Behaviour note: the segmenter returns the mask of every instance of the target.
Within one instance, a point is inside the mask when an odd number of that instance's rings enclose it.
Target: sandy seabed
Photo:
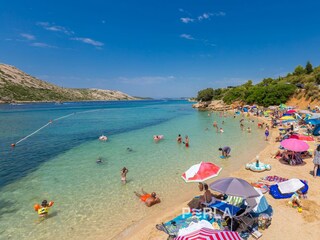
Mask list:
[[[286,165],[282,163],[277,159],[272,158],[279,148],[279,143],[275,142],[275,138],[278,134],[278,130],[271,130],[271,134],[268,146],[258,154],[262,163],[271,164],[272,170],[259,173],[246,170],[244,167],[230,174],[230,176],[244,179],[250,182],[255,182],[261,178],[270,175],[275,175],[287,178],[297,178],[307,180],[309,185],[308,198],[302,200],[303,210],[301,214],[294,208],[287,205],[288,199],[275,199],[267,193],[265,195],[269,204],[272,206],[273,211],[272,222],[268,229],[264,230],[258,230],[264,235],[259,239],[280,239],[284,240],[299,239],[316,240],[320,239],[320,232],[318,228],[320,225],[320,193],[319,189],[320,185],[320,177],[314,178],[312,174],[313,166],[312,158],[307,158],[304,165],[294,166]],[[197,188],[190,187],[190,199],[186,199],[171,208],[162,208],[161,204],[156,205],[150,215],[146,218],[131,226],[113,239],[148,240],[164,240],[168,237],[164,232],[158,231],[155,227],[156,224],[167,221],[181,214],[183,208],[187,207],[187,203],[191,200],[192,196],[199,195],[199,192]],[[311,151],[315,149],[316,143],[309,143]],[[248,238],[253,240],[253,237]]]

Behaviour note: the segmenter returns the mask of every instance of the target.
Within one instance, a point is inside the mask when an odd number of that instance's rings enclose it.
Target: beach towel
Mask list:
[[[283,178],[279,176],[273,175],[275,176],[268,176],[263,179],[270,182],[277,182],[277,183],[289,180],[287,178]]]
[[[304,187],[304,184],[298,179],[291,179],[280,183],[278,183],[278,187],[281,193],[283,194],[292,193],[297,191],[303,187]]]

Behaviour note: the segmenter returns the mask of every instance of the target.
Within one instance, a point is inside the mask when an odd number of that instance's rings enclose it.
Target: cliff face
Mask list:
[[[233,106],[225,104],[222,100],[213,100],[215,101],[202,102],[198,102],[200,103],[193,104],[193,108],[198,108],[200,110],[205,110],[220,111],[231,110]]]
[[[131,100],[138,99],[119,91],[96,89],[83,89],[63,88],[31,76],[12,66],[4,64],[0,64],[0,102],[29,101],[74,101],[97,100]]]

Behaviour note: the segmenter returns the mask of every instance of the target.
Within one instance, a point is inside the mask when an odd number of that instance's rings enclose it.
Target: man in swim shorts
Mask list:
[[[226,146],[222,148],[219,148],[219,151],[221,151],[221,155],[224,157],[228,157],[231,151],[231,148],[228,146]]]
[[[140,194],[136,192],[134,192],[137,197],[139,197],[142,202],[144,202],[147,207],[150,207],[156,204],[161,202],[159,198],[157,197],[155,192],[153,192],[150,194],[146,192],[142,189],[141,188],[142,194]]]

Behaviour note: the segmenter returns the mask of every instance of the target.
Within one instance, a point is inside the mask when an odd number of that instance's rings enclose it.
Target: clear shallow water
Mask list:
[[[185,184],[180,176],[188,167],[200,161],[212,161],[223,167],[225,173],[240,166],[255,155],[248,148],[258,151],[264,147],[263,132],[256,129],[256,124],[246,122],[253,130],[251,134],[241,131],[239,127],[239,118],[220,118],[215,113],[209,117],[207,112],[199,112],[191,108],[191,104],[184,101],[140,101],[134,102],[73,103],[63,105],[43,104],[16,106],[0,106],[1,155],[0,164],[0,239],[110,239],[128,226],[152,212],[154,208],[146,208],[132,193],[142,188],[148,191],[156,191],[163,200],[160,207],[170,206],[177,195],[181,198],[196,184]],[[42,201],[43,199],[54,200],[55,204],[50,213],[51,217],[39,223],[37,215],[33,210],[33,205]],[[10,144],[27,135],[51,120],[74,112],[77,114],[56,122],[19,144],[12,150]],[[227,160],[220,160],[217,148],[228,144],[232,149],[232,157]],[[183,144],[178,144],[174,141],[179,133],[190,136],[190,148],[186,149]],[[120,183],[120,170],[124,165],[129,169],[127,186]],[[218,134],[213,130],[212,123],[215,119],[220,126],[223,119],[226,123],[223,127],[226,133]],[[152,135],[162,134],[166,137],[158,143],[153,142]],[[96,139],[103,133],[109,137],[108,142],[100,142]],[[96,159],[100,156],[104,159],[103,164],[96,164]],[[132,152],[126,151],[127,147],[133,148]]]

